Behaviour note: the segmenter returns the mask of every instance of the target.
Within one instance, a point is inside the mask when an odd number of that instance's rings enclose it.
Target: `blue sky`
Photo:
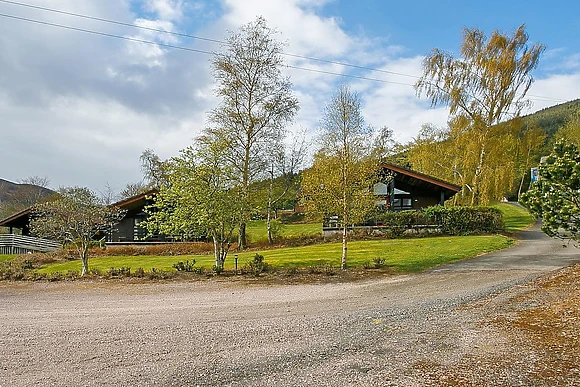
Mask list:
[[[410,141],[424,123],[446,125],[447,111],[446,107],[430,108],[427,101],[416,98],[412,85],[421,73],[421,60],[434,47],[458,53],[463,27],[480,28],[489,34],[495,29],[509,33],[525,22],[532,43],[541,42],[548,47],[534,75],[536,80],[529,93],[533,103],[530,112],[565,101],[580,98],[580,23],[578,19],[580,7],[577,2],[561,1],[553,4],[536,1],[477,1],[281,0],[21,0],[22,3],[137,25],[221,40],[231,31],[261,15],[279,32],[278,39],[287,42],[287,53],[374,68],[407,76],[359,70],[338,65],[288,57],[287,62],[294,67],[379,79],[385,82],[354,79],[295,69],[283,70],[291,79],[302,107],[289,132],[305,131],[313,139],[325,105],[341,83],[346,83],[360,93],[364,117],[371,126],[389,126],[401,142]],[[4,163],[0,171],[0,178],[15,181],[34,175],[50,178],[52,187],[78,185],[102,191],[107,183],[118,192],[128,183],[140,180],[139,156],[144,149],[151,148],[165,158],[175,155],[204,129],[208,112],[219,102],[212,93],[214,85],[209,64],[210,56],[63,29],[0,16],[0,137]],[[36,20],[132,38],[208,51],[220,50],[219,44],[78,18],[0,1],[0,14]]]

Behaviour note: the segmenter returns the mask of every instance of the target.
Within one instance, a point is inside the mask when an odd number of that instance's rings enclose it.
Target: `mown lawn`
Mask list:
[[[292,238],[301,236],[322,235],[322,223],[292,223],[290,224],[282,224],[280,232],[280,236],[287,238]],[[247,234],[250,242],[257,242],[267,240],[267,228],[265,220],[256,220],[254,221],[250,221],[247,225]]]
[[[0,255],[0,262],[8,261],[8,260],[12,259],[17,256],[15,255]]]
[[[385,264],[402,273],[421,271],[445,263],[476,256],[483,253],[509,247],[514,241],[500,235],[484,236],[437,237],[410,239],[359,241],[349,242],[348,266],[363,266],[366,261],[371,261],[376,258],[384,258]],[[341,243],[324,243],[316,245],[259,251],[264,257],[265,262],[277,268],[285,268],[293,266],[304,268],[311,266],[327,265],[335,267],[340,267]],[[197,265],[209,269],[214,265],[213,255],[192,255],[190,256],[122,256],[91,258],[89,262],[90,268],[104,270],[111,268],[129,267],[133,270],[141,268],[149,272],[152,268],[164,270],[175,270],[171,267],[175,262],[196,259]],[[70,270],[80,271],[80,260],[52,264],[37,271],[41,273],[66,272]],[[252,259],[256,252],[239,253],[239,266]],[[234,253],[227,257],[225,269],[234,269]]]
[[[520,231],[525,229],[535,222],[534,216],[529,213],[526,209],[520,206],[506,203],[498,203],[493,205],[493,207],[498,208],[502,213],[504,220],[506,231],[512,232]]]

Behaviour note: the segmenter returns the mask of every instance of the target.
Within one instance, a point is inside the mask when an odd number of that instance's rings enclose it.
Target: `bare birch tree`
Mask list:
[[[214,75],[217,82],[216,95],[222,99],[219,106],[210,113],[211,128],[206,129],[206,136],[212,138],[218,143],[228,144],[225,150],[226,161],[231,164],[237,173],[241,191],[240,199],[242,204],[239,228],[239,248],[243,249],[247,246],[246,233],[246,223],[249,219],[252,183],[267,176],[269,155],[273,145],[282,142],[285,134],[285,126],[292,121],[299,108],[298,99],[291,93],[291,84],[288,78],[282,75],[281,69],[284,64],[281,54],[283,45],[274,39],[275,31],[269,28],[261,16],[254,21],[242,26],[237,32],[231,33],[227,39],[222,52],[217,54],[213,60]]]
[[[81,275],[85,275],[88,271],[88,251],[90,243],[96,235],[112,231],[112,227],[121,220],[126,211],[110,206],[105,206],[102,200],[93,192],[87,188],[76,187],[60,188],[59,195],[55,199],[35,206],[30,226],[32,233],[41,237],[53,239],[65,244],[70,244],[75,247],[82,263],[82,270]]]
[[[336,215],[341,216],[342,240],[342,250],[341,267],[346,270],[347,254],[348,230],[349,225],[359,222],[373,209],[375,201],[372,188],[378,165],[371,157],[373,130],[365,124],[361,111],[361,103],[358,94],[353,92],[346,86],[341,86],[326,108],[321,123],[320,148],[317,154],[312,168],[303,173],[303,198],[307,209],[321,213],[325,216]]]

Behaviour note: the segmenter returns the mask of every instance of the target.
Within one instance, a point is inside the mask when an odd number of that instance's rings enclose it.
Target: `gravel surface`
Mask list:
[[[524,345],[514,332],[497,323],[501,317],[513,312],[511,300],[524,295],[536,278],[580,260],[577,251],[545,238],[535,229],[522,233],[522,243],[513,248],[415,275],[389,276],[351,283],[331,284],[271,285],[213,280],[193,282],[134,284],[115,282],[23,283],[0,283],[0,386],[59,386],[135,385],[328,386],[519,385],[580,385],[580,376],[571,371],[559,378],[557,373],[548,379],[538,373],[537,348]]]

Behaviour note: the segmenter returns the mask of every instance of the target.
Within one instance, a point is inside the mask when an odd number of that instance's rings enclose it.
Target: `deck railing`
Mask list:
[[[31,252],[47,252],[56,250],[61,247],[60,243],[50,240],[26,236],[11,234],[0,234],[0,254],[23,254]]]

